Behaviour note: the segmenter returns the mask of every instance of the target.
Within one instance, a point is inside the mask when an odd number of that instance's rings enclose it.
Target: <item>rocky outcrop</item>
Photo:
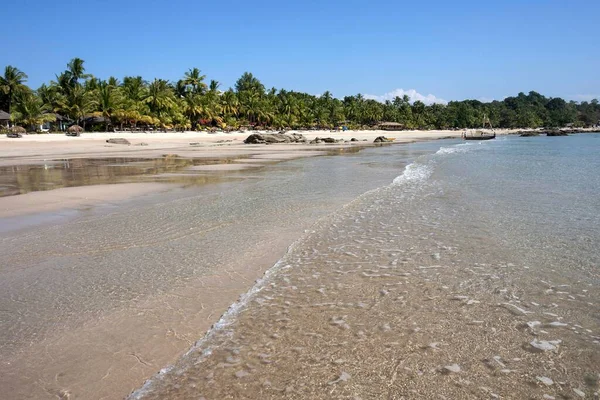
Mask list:
[[[290,134],[276,133],[278,134],[271,134],[255,133],[247,137],[244,141],[244,143],[249,144],[266,144],[289,143],[306,143],[307,139],[303,135],[294,133]]]
[[[106,140],[106,143],[115,144],[119,144],[130,145],[130,143],[127,139],[121,138],[111,138]]]
[[[558,129],[554,129],[532,130],[521,130],[516,132],[519,136],[524,137],[529,137],[542,135],[551,136],[569,136],[569,134],[578,133],[582,131],[580,129],[572,128],[562,128]]]
[[[389,139],[384,136],[378,136],[374,141],[374,143],[382,143],[393,142],[393,139]]]
[[[568,134],[566,131],[560,130],[552,130],[546,132],[546,136],[568,136]]]

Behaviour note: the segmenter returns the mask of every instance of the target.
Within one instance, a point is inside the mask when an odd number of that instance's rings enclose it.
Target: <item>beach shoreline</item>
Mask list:
[[[78,397],[120,398],[126,395],[156,373],[159,368],[173,363],[190,347],[194,340],[201,338],[239,296],[249,290],[257,279],[287,252],[289,245],[295,242],[316,219],[303,217],[290,227],[284,220],[280,226],[272,226],[263,234],[254,234],[253,242],[235,250],[241,252],[240,260],[229,261],[190,283],[159,295],[146,297],[137,302],[134,309],[145,310],[139,315],[132,311],[120,310],[103,313],[66,329],[58,329],[34,342],[18,353],[5,358],[2,366],[4,379],[0,380],[0,387],[9,389],[16,397],[62,396],[68,394]],[[79,144],[65,139],[38,141],[39,147],[20,157],[13,154],[19,150],[0,145],[0,160],[5,163],[32,164],[46,160],[76,157],[101,157],[150,158],[164,154],[164,149],[174,149],[173,153],[183,157],[227,158],[237,160],[243,165],[255,163],[277,170],[276,162],[339,153],[346,149],[370,147],[375,133],[364,134],[370,141],[353,144],[311,145],[243,145],[215,143],[208,139],[203,147],[189,146],[189,138],[174,140],[157,139],[139,153],[130,151],[133,146],[111,146],[107,155],[103,137]],[[62,226],[61,212],[85,210],[86,218],[93,220],[98,209],[108,204],[112,213],[127,201],[131,207],[141,202],[152,203],[164,195],[172,199],[179,185],[156,183],[117,184],[71,187],[0,198],[1,219],[13,221],[36,215],[53,214],[60,218],[49,221],[40,218],[40,226],[53,231]],[[185,311],[188,317],[170,323],[165,333],[162,321],[172,320],[172,306]],[[77,249],[74,256],[107,252],[100,243],[87,250]],[[444,138],[445,133],[407,138],[403,142]],[[15,235],[36,230],[35,222],[30,221],[21,229],[14,230]],[[57,243],[58,247],[68,245],[68,227]],[[209,171],[202,172],[228,175],[237,171]],[[215,188],[207,189],[207,196],[219,196]],[[6,271],[13,280],[15,271]],[[20,146],[28,142],[13,142]],[[4,237],[12,238],[9,231]]]
[[[175,363],[227,310],[239,297],[254,286],[254,282],[258,279],[287,253],[291,243],[295,243],[314,222],[307,224],[308,219],[297,219],[298,225],[285,230],[283,225],[270,227],[272,232],[256,236],[255,241],[240,250],[240,260],[228,261],[197,280],[160,295],[146,297],[137,302],[135,308],[139,314],[121,310],[102,314],[100,319],[92,319],[62,332],[59,330],[39,343],[34,343],[18,358],[13,358],[2,364],[6,370],[5,379],[0,380],[0,387],[32,397],[45,393],[49,396],[116,398],[125,396],[155,374],[161,368]],[[0,158],[0,162],[35,163],[49,159],[75,157],[104,157],[143,158],[161,156],[167,149],[182,157],[232,159],[242,165],[268,163],[329,154],[332,150],[371,146],[375,135],[398,136],[397,132],[369,132],[359,136],[369,141],[326,145],[242,145],[235,142],[217,143],[221,138],[193,136],[200,145],[189,146],[190,138],[157,138],[146,146],[136,147],[132,138],[132,146],[113,145],[108,148],[104,147],[105,136],[118,136],[110,134],[65,148],[65,139],[42,141],[38,148],[21,157],[11,155],[14,149],[6,152],[9,156]],[[51,212],[86,207],[94,209],[106,203],[114,189],[123,196],[112,200],[117,208],[127,200],[136,205],[142,197],[153,203],[153,195],[179,186],[158,184],[136,193],[123,184],[68,188],[78,192],[78,198],[69,203],[54,202],[64,207],[53,208]],[[0,198],[0,205],[4,199],[18,202],[29,195],[39,197],[38,205],[48,203],[48,199],[63,192],[59,189]],[[448,131],[402,137],[400,143],[447,138]],[[41,211],[23,201],[20,209],[14,208],[13,217]],[[180,321],[173,319],[173,309],[191,318]],[[228,175],[235,170],[207,171]],[[214,188],[206,192],[215,197],[221,196]],[[104,191],[102,195],[91,196],[97,190]],[[347,137],[360,137],[350,132]],[[461,132],[454,132],[457,139]],[[32,360],[39,364],[32,367]],[[276,170],[278,166],[267,166]],[[33,389],[23,389],[33,385]]]
[[[449,138],[459,138],[462,132],[454,131],[412,131],[400,132],[378,131],[352,131],[340,132],[318,131],[297,131],[310,140],[320,137],[332,137],[342,142],[331,144],[306,144],[300,143],[265,145],[243,144],[249,132],[218,133],[210,134],[204,132],[136,133],[127,132],[109,133],[85,133],[80,137],[69,137],[57,134],[26,135],[19,139],[10,139],[0,135],[0,167],[43,164],[51,163],[57,160],[90,159],[149,159],[165,157],[166,155],[192,159],[220,160],[224,163],[190,168],[184,172],[212,172],[227,173],[272,163],[306,157],[325,155],[334,151],[348,149],[359,149],[374,146],[373,140],[379,136],[395,137],[391,145]],[[85,207],[104,202],[113,202],[181,186],[176,184],[146,183],[135,183],[70,187],[32,192],[14,196],[0,197],[0,218],[5,218],[46,212]],[[127,139],[132,145],[107,144],[106,140],[117,137]],[[353,138],[358,141],[349,142]]]

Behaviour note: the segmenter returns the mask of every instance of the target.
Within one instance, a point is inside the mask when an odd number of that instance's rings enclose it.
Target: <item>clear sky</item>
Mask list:
[[[319,94],[329,89],[336,97],[359,93],[381,96],[389,92],[412,89],[421,94],[448,100],[473,99],[501,99],[509,95],[535,90],[545,95],[580,100],[600,97],[600,0],[553,0],[403,1],[393,0],[347,1],[215,0],[7,0],[2,4],[0,66],[13,65],[29,74],[29,84],[34,88],[53,79],[73,56],[83,58],[88,72],[101,78],[140,75],[149,80],[157,77],[177,81],[190,67],[198,67],[210,79],[217,79],[225,90],[245,71],[250,71],[267,86]]]

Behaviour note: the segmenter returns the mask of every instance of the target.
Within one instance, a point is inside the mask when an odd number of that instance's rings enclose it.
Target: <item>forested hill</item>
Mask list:
[[[496,128],[525,128],[574,126],[587,127],[600,124],[600,106],[597,99],[587,102],[568,102],[560,98],[549,98],[535,92],[523,93],[502,100],[485,103],[475,100],[453,101],[446,104],[427,105],[420,101],[410,102],[406,95],[383,103],[365,98],[360,94],[337,99],[329,91],[320,96],[274,88],[268,89],[250,73],[244,73],[232,88],[223,91],[215,79],[208,82],[197,68],[188,69],[176,83],[161,79],[146,80],[139,76],[128,76],[120,80],[113,77],[104,80],[87,73],[83,60],[76,58],[68,62],[66,70],[57,74],[56,79],[34,90],[27,86],[27,74],[14,67],[7,66],[0,80],[0,109],[10,113],[13,124],[31,127],[56,119],[56,114],[66,117],[73,123],[82,124],[94,117],[105,126],[149,126],[180,129],[199,129],[211,126],[232,129],[245,125],[255,125],[279,128],[305,128],[312,127],[331,128],[343,125],[355,128],[372,126],[382,121],[401,123],[408,129],[480,128],[485,118]]]

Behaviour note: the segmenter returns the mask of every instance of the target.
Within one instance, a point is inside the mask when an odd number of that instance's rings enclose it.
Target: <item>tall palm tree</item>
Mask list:
[[[209,91],[213,93],[217,93],[218,89],[221,83],[215,80],[211,80],[209,86]]]
[[[16,95],[26,89],[26,87],[24,84],[27,80],[28,76],[17,68],[9,65],[5,67],[4,75],[0,77],[0,88],[8,97],[8,108],[7,112],[10,113],[11,111],[12,103]]]
[[[36,91],[38,96],[47,110],[53,112],[57,112],[59,107],[60,99],[60,94],[56,85],[51,84],[51,85],[42,84]]]
[[[96,103],[98,108],[105,120],[105,130],[108,131],[108,126],[112,119],[114,113],[119,110],[120,103],[120,99],[118,93],[118,88],[110,83],[111,82],[103,81],[99,83],[99,88],[97,91],[97,96]]]
[[[192,129],[196,128],[198,120],[202,114],[204,110],[204,108],[202,104],[202,100],[200,95],[192,93],[188,93],[183,100],[183,110],[184,114],[188,119],[190,123]]]
[[[173,91],[168,81],[161,79],[155,79],[148,87],[148,89],[143,99],[144,102],[149,105],[151,111],[159,117],[165,112],[174,107],[176,103],[175,103]]]
[[[79,80],[88,78],[91,75],[85,74],[84,60],[77,58],[73,58],[67,65],[67,73],[70,79],[70,85],[73,87],[79,84]]]
[[[141,101],[144,96],[146,85],[141,76],[135,77],[125,77],[123,81],[122,88],[123,92],[125,96],[128,100],[137,101]]]
[[[183,82],[187,85],[191,85],[193,93],[203,93],[207,86],[204,82],[203,82],[206,76],[205,75],[201,75],[201,71],[197,68],[193,68],[186,72],[184,76]]]
[[[93,97],[93,92],[88,92],[80,85],[75,87],[63,98],[63,102],[60,107],[61,111],[80,124],[89,113],[93,112],[97,103],[97,102]]]
[[[237,118],[238,114],[240,105],[237,95],[234,91],[230,89],[221,95],[220,100],[221,105],[221,109],[225,117],[233,116]]]

